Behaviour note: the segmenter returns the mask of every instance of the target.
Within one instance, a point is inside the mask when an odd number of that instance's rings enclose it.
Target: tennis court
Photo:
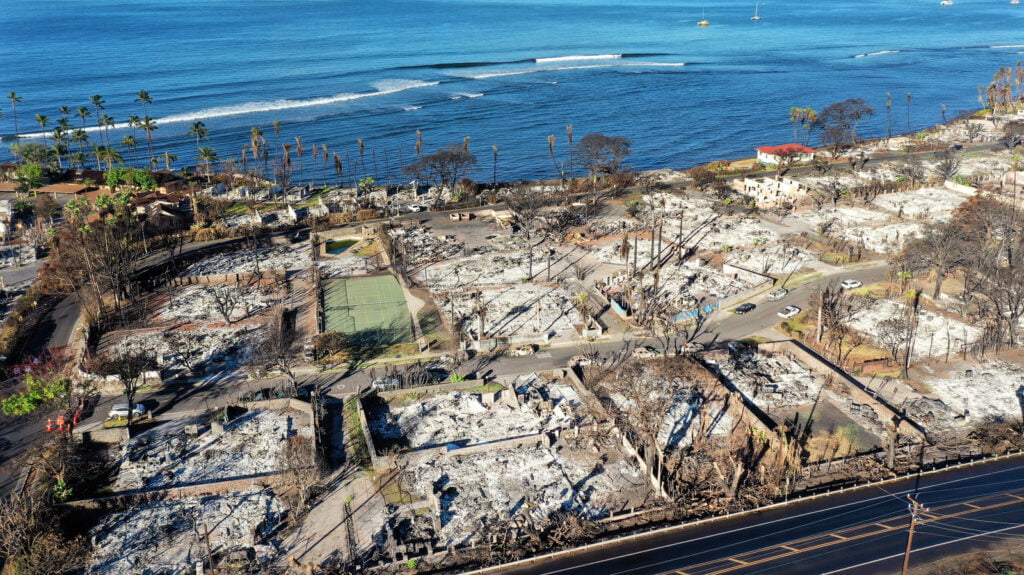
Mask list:
[[[411,318],[402,290],[396,279],[390,275],[330,280],[325,283],[323,293],[326,330],[346,333],[363,344],[374,345],[389,345],[413,341]]]

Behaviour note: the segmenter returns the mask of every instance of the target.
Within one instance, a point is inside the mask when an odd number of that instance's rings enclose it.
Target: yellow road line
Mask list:
[[[829,533],[807,537],[794,541],[789,544],[767,547],[741,554],[740,556],[761,555],[772,549],[786,549],[787,553],[767,556],[749,561],[744,561],[734,557],[730,557],[702,563],[690,567],[691,569],[710,566],[723,560],[734,561],[738,566],[728,567],[712,572],[706,575],[718,575],[731,572],[743,567],[769,562],[831,546],[849,541],[861,539],[904,529],[909,524],[903,524],[892,526],[877,522],[845,528],[839,531],[853,531],[857,529],[861,529],[867,525],[875,525],[883,529],[879,531],[875,531],[853,535],[849,537],[841,535],[837,532]],[[1019,501],[1024,501],[1024,497],[1008,493],[999,495],[1008,495],[1016,500],[997,503],[982,507],[964,502],[951,504],[937,509],[944,509],[954,507],[958,505],[967,505],[973,509],[958,512],[947,515],[941,515],[933,511],[926,514],[917,524],[924,524],[957,517],[983,510],[988,510],[1015,504]],[[829,540],[801,549],[791,546],[804,541],[811,541],[826,537],[832,537],[836,539]],[[987,496],[975,500],[979,501],[993,496]],[[678,574],[687,575],[681,571],[674,571]]]

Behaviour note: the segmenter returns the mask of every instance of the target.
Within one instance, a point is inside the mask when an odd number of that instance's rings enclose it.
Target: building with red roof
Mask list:
[[[781,162],[786,161],[790,163],[800,163],[813,161],[816,150],[805,146],[794,143],[789,143],[777,146],[765,146],[756,148],[758,162],[767,165],[777,165]]]

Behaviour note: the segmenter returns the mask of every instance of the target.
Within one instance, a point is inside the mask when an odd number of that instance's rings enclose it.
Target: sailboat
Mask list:
[[[762,18],[758,15],[758,11],[759,3],[755,3],[755,14],[750,19],[754,21],[758,21]]]
[[[698,26],[703,27],[707,27],[710,23],[707,19],[706,21],[704,9],[702,9],[702,19],[698,22]]]

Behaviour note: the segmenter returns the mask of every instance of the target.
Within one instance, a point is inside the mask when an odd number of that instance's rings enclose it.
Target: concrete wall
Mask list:
[[[813,351],[793,339],[784,341],[763,343],[758,346],[759,350],[783,353],[802,362],[814,372],[826,376],[834,376],[835,381],[844,386],[845,391],[857,402],[871,406],[881,422],[887,423],[898,420],[897,430],[900,434],[911,436],[921,440],[925,440],[925,433],[912,422],[901,415],[896,409],[869,393],[859,381],[820,357]]]
[[[121,444],[125,442],[129,439],[128,431],[126,427],[102,429],[83,432],[81,434],[82,441],[86,443],[115,444]]]

